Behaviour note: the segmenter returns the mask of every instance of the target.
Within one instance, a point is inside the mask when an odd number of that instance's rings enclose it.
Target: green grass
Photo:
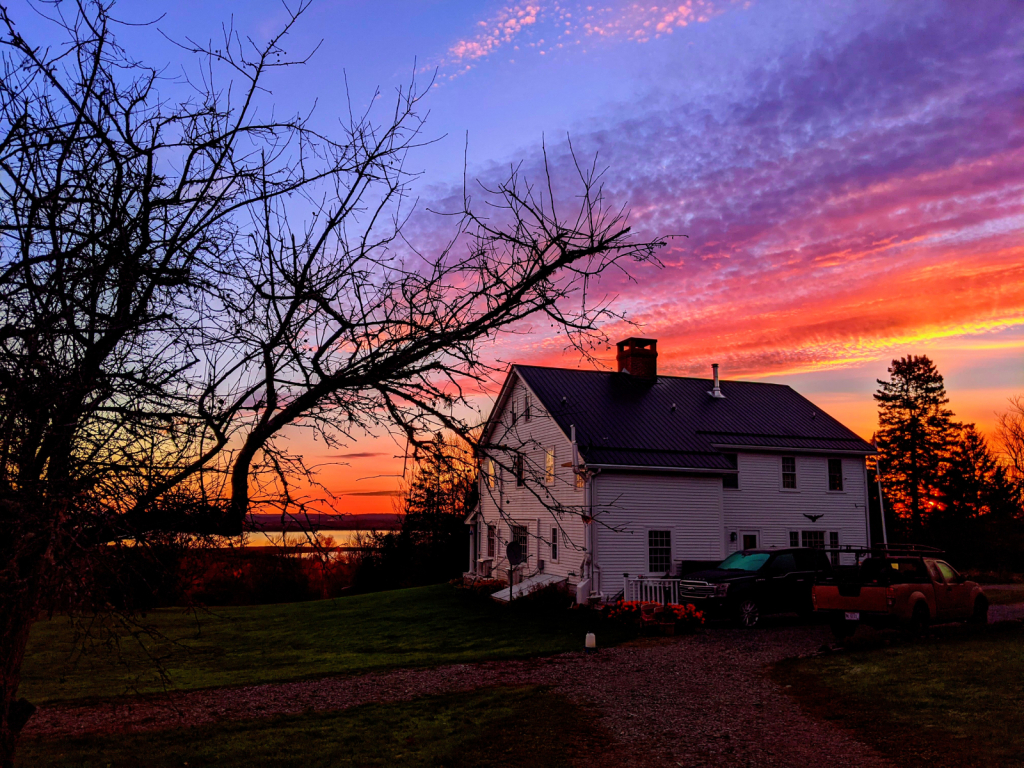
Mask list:
[[[1024,630],[1018,626],[977,631],[951,628],[923,641],[879,648],[879,640],[862,641],[846,653],[784,662],[773,670],[777,681],[792,686],[791,691],[814,713],[850,728],[900,765],[939,768],[943,766],[1024,765],[1024,730],[1020,727],[1024,707]]]
[[[606,736],[593,725],[592,713],[543,688],[502,688],[420,698],[406,703],[366,705],[333,713],[316,713],[159,732],[61,740],[57,742],[26,740],[19,751],[19,767],[42,766],[49,768],[137,767],[143,754],[146,766],[217,766],[221,768],[352,766],[441,766],[460,768],[517,765],[527,760],[531,768],[544,768],[585,763],[585,756],[601,748]]]
[[[389,668],[427,666],[551,654],[582,648],[586,631],[597,631],[602,646],[618,640],[606,630],[594,628],[595,617],[585,610],[561,610],[546,616],[476,598],[446,584],[314,602],[210,609],[197,614],[173,609],[153,611],[142,622],[163,637],[131,636],[120,630],[112,638],[95,626],[82,654],[75,629],[67,619],[57,618],[35,624],[23,669],[22,695],[37,704],[142,693],[271,682],[360,673]]]

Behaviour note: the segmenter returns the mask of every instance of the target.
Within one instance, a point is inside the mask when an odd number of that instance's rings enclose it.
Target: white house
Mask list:
[[[865,456],[874,452],[872,446],[786,385],[719,380],[716,365],[713,380],[658,375],[656,340],[630,338],[618,344],[616,373],[512,365],[484,430],[480,463],[480,501],[470,518],[470,575],[507,577],[506,544],[518,540],[527,559],[514,572],[513,581],[539,574],[559,576],[576,586],[579,599],[613,599],[623,590],[624,578],[671,576],[697,562],[718,561],[737,549],[801,546],[867,545],[870,540]]]

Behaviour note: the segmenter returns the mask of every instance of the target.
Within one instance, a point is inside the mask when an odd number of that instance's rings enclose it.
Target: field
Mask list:
[[[985,765],[1024,765],[1024,732],[1021,728],[1021,714],[1024,710],[1024,630],[1018,625],[978,632],[959,628],[943,628],[922,642],[901,642],[889,647],[880,646],[878,639],[860,643],[844,653],[783,662],[774,669],[775,680],[787,685],[812,713],[855,731],[858,737],[875,746],[900,766],[934,768]]]
[[[90,625],[90,639],[82,640],[79,626],[59,617],[35,625],[24,666],[21,695],[38,704],[156,692],[292,680],[359,673],[399,667],[417,667],[553,654],[581,648],[587,631],[597,631],[604,646],[618,640],[608,629],[597,627],[592,612],[581,610],[545,611],[493,603],[447,585],[434,586],[303,603],[223,608],[197,612],[170,609],[155,611],[139,621],[146,629]]]

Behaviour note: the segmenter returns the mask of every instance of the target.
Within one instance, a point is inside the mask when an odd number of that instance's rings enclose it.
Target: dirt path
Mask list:
[[[618,740],[614,758],[597,764],[648,766],[811,766],[832,764],[837,754],[847,766],[888,766],[883,757],[834,725],[811,718],[764,673],[767,663],[814,651],[830,638],[826,627],[788,626],[785,622],[750,632],[717,628],[698,635],[603,650],[592,656],[575,653],[539,659],[450,666],[432,669],[408,669],[351,677],[190,692],[86,707],[42,708],[27,727],[25,736],[56,738],[95,733],[153,730],[305,712],[337,710],[364,703],[407,700],[422,695],[509,684],[550,684],[570,699],[595,705],[605,726]]]

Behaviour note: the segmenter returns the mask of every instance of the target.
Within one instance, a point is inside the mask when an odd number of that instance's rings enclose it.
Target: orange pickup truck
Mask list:
[[[838,569],[834,575],[815,584],[812,589],[812,599],[815,611],[829,616],[834,634],[839,639],[850,637],[861,623],[877,627],[902,627],[921,633],[933,622],[966,621],[986,624],[989,604],[979,584],[967,580],[944,561],[911,553],[875,552],[853,569]]]

